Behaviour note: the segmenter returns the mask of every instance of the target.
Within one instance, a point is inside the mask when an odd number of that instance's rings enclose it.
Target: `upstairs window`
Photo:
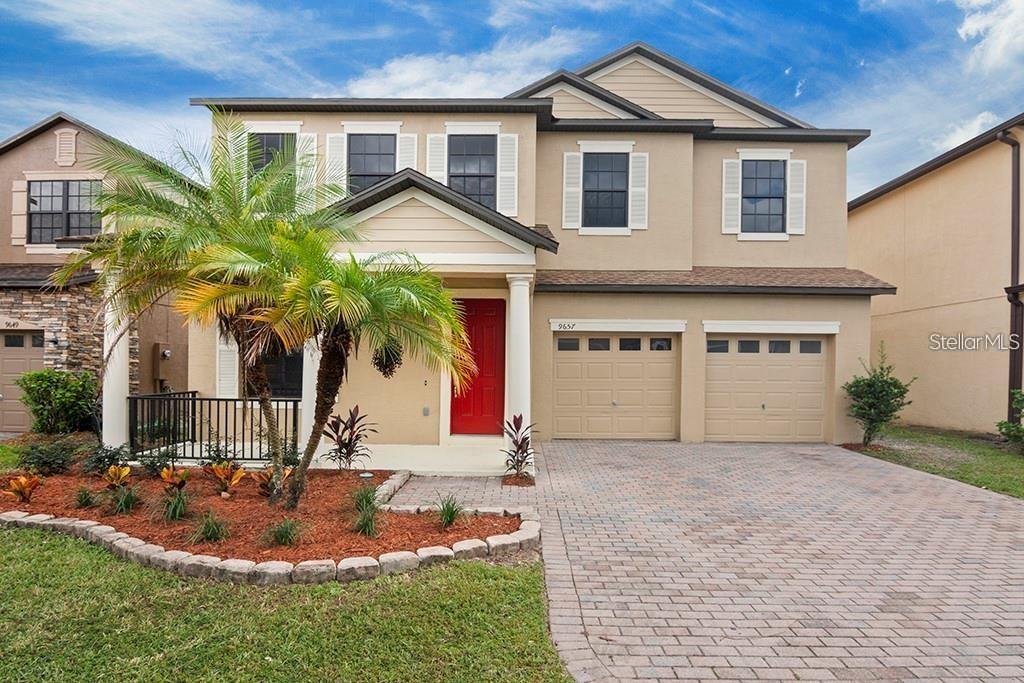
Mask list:
[[[627,208],[629,189],[629,153],[583,153],[583,213],[582,227],[624,227],[628,226]]]
[[[396,134],[348,134],[348,158],[347,162],[349,191],[353,194],[381,181],[395,173],[396,163]]]
[[[448,184],[450,188],[471,199],[492,209],[496,208],[497,136],[493,135],[448,135]]]
[[[272,397],[277,398],[302,398],[302,380],[304,355],[301,349],[285,354],[272,354],[264,356],[264,360]],[[250,386],[249,395],[255,395]]]
[[[101,181],[97,180],[29,181],[28,202],[29,226],[28,242],[34,244],[53,244],[58,237],[95,235],[100,231],[101,221],[97,200],[101,187]]]
[[[785,211],[786,199],[786,162],[782,160],[742,160],[742,187],[741,232],[746,233],[786,233]]]
[[[258,172],[268,165],[273,158],[275,154],[287,154],[293,157],[296,147],[296,135],[292,133],[252,133],[251,138],[258,151],[253,163],[253,173]]]

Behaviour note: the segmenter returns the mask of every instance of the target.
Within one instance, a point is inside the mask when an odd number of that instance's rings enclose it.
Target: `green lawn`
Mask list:
[[[347,585],[293,586],[270,589],[190,580],[118,560],[105,551],[78,540],[39,531],[0,528],[0,680],[65,681],[124,680],[171,681],[194,680],[268,681],[316,680],[407,681],[568,681],[547,633],[541,566],[499,567],[476,562],[459,562],[406,575]]]
[[[19,447],[4,444],[0,444],[0,473],[14,468],[17,463],[20,450]]]
[[[911,427],[889,427],[884,434],[881,448],[866,453],[872,456],[1020,498],[1024,498],[1024,456],[1011,447],[984,436]]]

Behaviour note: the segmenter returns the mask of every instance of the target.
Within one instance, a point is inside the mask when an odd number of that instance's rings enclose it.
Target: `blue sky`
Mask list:
[[[559,67],[575,68],[632,40],[644,40],[731,84],[820,127],[865,127],[874,135],[850,154],[850,196],[859,194],[1024,109],[1024,0],[881,0],[797,2],[630,0],[504,0],[436,3],[423,0],[342,3],[287,0],[104,0],[0,0],[0,139],[61,108],[152,153],[168,147],[176,130],[202,137],[209,129],[207,113],[187,105],[190,96],[501,96]]]

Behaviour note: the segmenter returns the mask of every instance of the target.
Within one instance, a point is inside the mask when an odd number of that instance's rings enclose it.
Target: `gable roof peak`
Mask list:
[[[531,97],[559,83],[564,83],[574,88],[641,119],[661,119],[661,116],[590,81],[583,78],[577,74],[562,68],[506,96],[510,99]]]

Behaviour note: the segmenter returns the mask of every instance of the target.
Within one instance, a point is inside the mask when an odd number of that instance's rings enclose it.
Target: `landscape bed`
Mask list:
[[[143,503],[128,514],[113,514],[104,497],[104,481],[98,476],[73,473],[44,477],[29,503],[20,503],[9,496],[0,496],[0,512],[19,510],[30,513],[90,519],[163,548],[257,562],[280,561],[297,563],[306,560],[372,556],[399,551],[411,551],[430,546],[450,546],[464,539],[479,539],[516,532],[521,522],[518,517],[496,515],[464,515],[444,530],[435,511],[417,513],[382,511],[378,518],[379,536],[371,539],[352,530],[356,513],[351,493],[361,486],[380,486],[392,473],[375,469],[369,479],[360,478],[355,471],[310,470],[307,490],[296,511],[287,511],[281,506],[270,506],[260,494],[257,482],[248,476],[236,485],[229,499],[222,498],[214,484],[199,468],[191,468],[185,489],[189,496],[189,516],[177,522],[162,519],[164,482],[134,470],[130,485],[138,485]],[[207,511],[226,524],[229,537],[216,542],[192,541],[198,524]],[[294,545],[272,545],[267,531],[287,518],[298,523],[300,533]],[[76,507],[76,495],[83,487],[97,493],[98,504],[92,508]],[[3,488],[16,473],[6,473],[0,480]]]

